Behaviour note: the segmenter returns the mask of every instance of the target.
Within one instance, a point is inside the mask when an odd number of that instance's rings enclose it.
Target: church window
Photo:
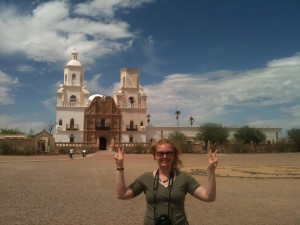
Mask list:
[[[129,100],[128,100],[131,108],[135,107],[134,106],[134,98],[133,97],[129,97]]]
[[[129,136],[129,142],[131,142],[132,144],[133,140],[133,136]]]
[[[62,119],[59,120],[59,125],[62,126]]]
[[[125,77],[123,77],[123,87],[125,87]]]
[[[72,74],[72,85],[75,85],[76,79],[76,75],[74,74]]]
[[[65,74],[65,85],[67,82],[67,74]]]
[[[70,121],[70,128],[73,129],[74,127],[74,121],[73,117]]]
[[[141,121],[140,124],[140,126],[143,126],[143,121]]]
[[[70,98],[70,106],[76,106],[76,96],[74,95],[73,94]]]
[[[134,123],[132,119],[130,122],[130,129],[132,130],[134,126]]]
[[[74,141],[74,135],[72,133],[70,136],[70,143],[73,143]]]

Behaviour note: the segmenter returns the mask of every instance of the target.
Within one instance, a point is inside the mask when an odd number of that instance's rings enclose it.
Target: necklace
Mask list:
[[[165,183],[170,180],[169,179],[168,177],[166,180],[161,180],[159,177],[159,181],[163,183]]]

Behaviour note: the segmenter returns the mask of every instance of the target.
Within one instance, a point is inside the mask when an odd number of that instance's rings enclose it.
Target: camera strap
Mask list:
[[[155,175],[154,182],[153,192],[154,196],[154,220],[156,220],[157,216],[158,215],[156,211],[157,211],[156,207],[157,205],[157,197],[156,199],[158,187],[159,181],[159,169],[158,169]],[[169,178],[169,184],[168,189],[169,193],[168,208],[168,217],[170,212],[171,196],[171,192],[173,188],[173,184],[174,174],[173,170],[171,170]]]

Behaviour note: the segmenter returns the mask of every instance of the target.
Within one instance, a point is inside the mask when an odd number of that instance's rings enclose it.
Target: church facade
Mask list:
[[[57,92],[56,121],[56,126],[55,143],[97,143],[98,150],[105,150],[115,142],[146,142],[146,115],[147,105],[146,103],[147,97],[140,85],[140,70],[136,68],[125,68],[120,70],[120,85],[119,90],[114,93],[114,98],[97,94],[90,96],[90,93],[84,83],[84,73],[85,69],[78,59],[78,52],[72,51],[72,58],[64,67],[64,81]]]
[[[124,68],[120,70],[120,85],[119,90],[115,92],[113,97],[96,94],[91,96],[89,91],[84,83],[84,75],[85,69],[79,61],[77,52],[73,50],[71,59],[64,67],[64,82],[57,91],[56,124],[55,143],[61,146],[72,146],[72,144],[87,143],[97,145],[93,147],[103,150],[109,149],[116,143],[130,143],[137,142],[141,143],[152,142],[152,140],[167,137],[170,132],[177,131],[183,132],[187,137],[189,142],[194,142],[194,138],[198,131],[198,127],[162,127],[146,126],[147,96],[143,89],[140,86],[140,70],[136,68]],[[267,142],[276,142],[281,139],[281,134],[282,128],[259,128],[267,135]],[[229,128],[230,138],[233,138],[234,134],[238,128]]]

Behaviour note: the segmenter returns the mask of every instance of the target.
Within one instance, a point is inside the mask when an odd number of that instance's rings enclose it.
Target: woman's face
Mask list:
[[[169,144],[162,144],[164,145],[159,145],[157,146],[156,157],[159,167],[172,167],[172,165],[174,158],[174,152],[172,148]]]

